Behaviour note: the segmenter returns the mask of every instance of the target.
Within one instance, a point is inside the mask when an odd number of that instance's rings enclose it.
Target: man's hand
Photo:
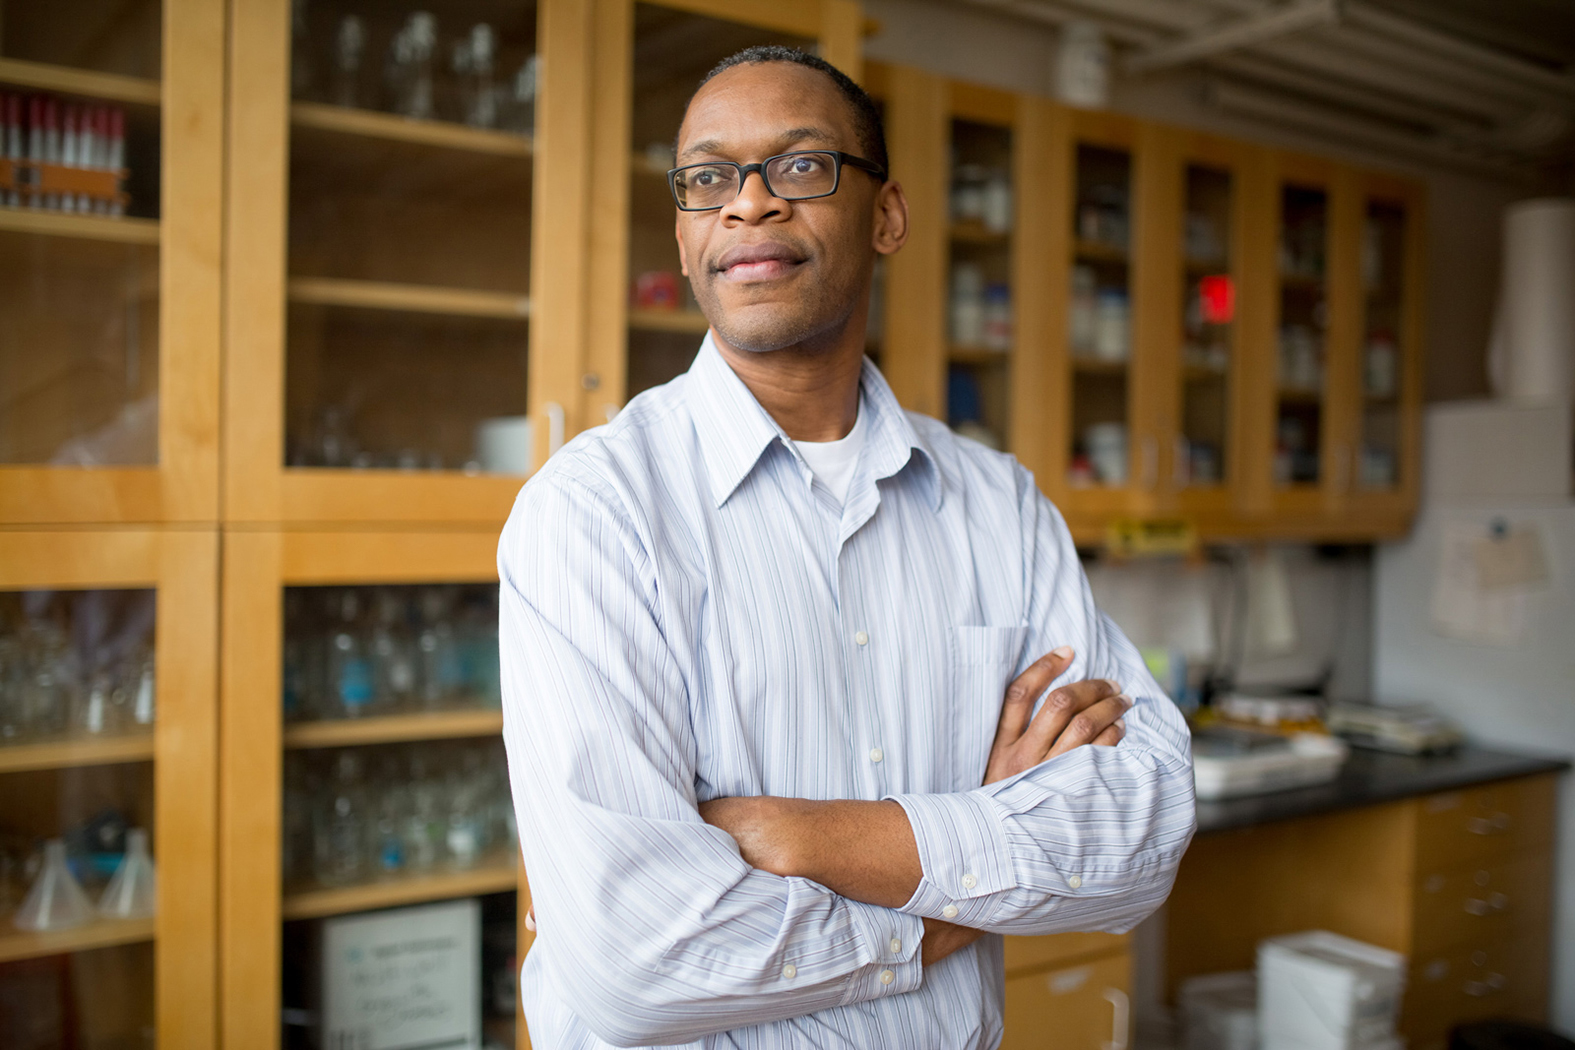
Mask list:
[[[1007,778],[1084,744],[1111,746],[1119,744],[1125,733],[1124,713],[1132,707],[1133,701],[1122,693],[1119,684],[1096,678],[1058,687],[1046,699],[1038,714],[1033,716],[1033,704],[1044,689],[1072,663],[1074,655],[1070,647],[1061,647],[1041,657],[1008,686],[983,782],[989,784]]]

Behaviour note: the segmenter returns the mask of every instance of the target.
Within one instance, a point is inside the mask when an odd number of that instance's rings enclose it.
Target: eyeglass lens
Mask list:
[[[788,200],[827,195],[835,189],[837,175],[836,160],[831,153],[807,152],[787,155],[770,159],[763,170],[768,189],[774,196]],[[673,176],[674,187],[681,206],[698,209],[723,207],[740,193],[739,169],[731,164],[702,164],[682,168]]]

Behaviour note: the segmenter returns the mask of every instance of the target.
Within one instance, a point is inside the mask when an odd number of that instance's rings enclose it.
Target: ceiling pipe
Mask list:
[[[1568,73],[1557,73],[1535,63],[1483,47],[1360,3],[1348,3],[1344,12],[1346,22],[1354,28],[1364,29],[1396,41],[1424,49],[1438,56],[1469,64],[1498,76],[1518,81],[1533,89],[1575,101],[1575,78]]]
[[[1496,177],[1530,181],[1531,173],[1521,166],[1508,161],[1470,154],[1391,125],[1332,112],[1323,107],[1287,98],[1274,97],[1252,89],[1214,79],[1206,87],[1205,100],[1220,111],[1285,127],[1308,131],[1367,147],[1380,149]]]
[[[1164,69],[1248,47],[1278,37],[1315,27],[1333,24],[1340,18],[1337,0],[1303,0],[1234,20],[1131,56],[1122,65],[1128,73],[1141,73]]]

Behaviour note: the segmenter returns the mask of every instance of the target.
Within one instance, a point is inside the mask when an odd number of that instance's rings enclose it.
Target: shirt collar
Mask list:
[[[774,441],[791,450],[793,443],[728,364],[708,332],[686,377],[685,397],[697,432],[714,503],[719,509],[757,465],[766,450]],[[913,426],[878,369],[866,358],[862,365],[860,413],[869,413],[867,442],[864,453],[874,481],[896,475],[912,460],[923,479],[932,509],[940,509],[943,479],[933,452]]]

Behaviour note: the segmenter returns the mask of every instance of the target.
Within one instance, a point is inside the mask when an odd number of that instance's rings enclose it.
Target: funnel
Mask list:
[[[93,907],[88,897],[68,868],[63,839],[53,839],[46,842],[43,867],[13,921],[16,927],[23,930],[40,931],[63,929],[80,925],[93,919]]]
[[[103,916],[117,918],[146,918],[155,915],[157,897],[155,869],[149,853],[146,829],[133,829],[128,832],[126,852],[99,901],[98,910]]]

